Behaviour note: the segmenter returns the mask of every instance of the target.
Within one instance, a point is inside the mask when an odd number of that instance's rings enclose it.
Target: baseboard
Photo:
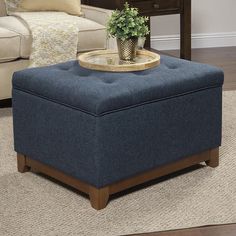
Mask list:
[[[192,48],[201,48],[220,47],[225,47],[236,46],[236,32],[225,32],[223,33],[199,34],[192,34]],[[151,42],[152,48],[159,50],[168,50],[179,49],[180,47],[180,36],[178,35],[165,35],[163,36],[152,36],[151,38]]]

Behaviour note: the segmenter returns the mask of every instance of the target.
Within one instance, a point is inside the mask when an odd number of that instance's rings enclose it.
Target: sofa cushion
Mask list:
[[[0,27],[0,63],[3,62],[14,60],[20,57],[19,49],[20,47],[20,35],[17,33],[4,28]]]
[[[23,22],[19,19],[13,16],[8,16],[4,17],[0,17],[0,27],[13,31],[20,35],[20,42],[21,42],[18,49],[19,53],[19,57],[26,58],[28,58],[30,54],[30,50],[32,42],[32,40],[30,32]],[[11,46],[13,45],[9,45],[9,49]]]
[[[78,35],[79,39],[78,46],[78,52],[99,49],[106,49],[106,27],[88,19],[82,17],[78,17],[78,29],[79,33]],[[8,30],[16,33],[20,38],[20,44],[14,45],[14,48],[18,46],[18,53],[17,57],[25,58],[29,58],[32,43],[32,39],[31,34],[25,23],[20,19],[13,16],[6,16],[4,17],[0,17],[0,27],[4,28]],[[9,43],[5,46],[5,50],[11,50],[12,45]],[[0,60],[4,59],[1,58],[2,54],[1,52],[0,56]],[[1,34],[0,37],[1,39]]]

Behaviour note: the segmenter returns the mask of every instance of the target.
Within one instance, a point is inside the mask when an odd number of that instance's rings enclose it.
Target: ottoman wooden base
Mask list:
[[[99,189],[91,185],[72,177],[67,175],[62,172],[40,162],[32,159],[24,155],[18,153],[17,155],[18,171],[22,173],[32,170],[34,173],[34,171],[42,173],[62,182],[72,187],[89,195],[90,200],[91,204],[94,209],[99,210],[105,208],[109,200],[109,196],[113,194],[146,182],[157,178],[166,175],[202,162],[206,162],[207,165],[214,168],[219,165],[219,148],[215,148],[183,159],[174,163],[169,164],[146,172],[110,185]]]

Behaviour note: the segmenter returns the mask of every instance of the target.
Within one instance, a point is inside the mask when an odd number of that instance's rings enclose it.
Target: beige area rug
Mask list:
[[[214,224],[229,223],[236,223],[236,92],[226,92],[224,96],[223,135],[223,145],[220,152],[221,156],[220,168],[214,169],[207,167],[199,168],[155,184],[116,198],[110,202],[106,209],[97,212],[91,208],[88,199],[71,190],[40,176],[31,173],[21,174],[16,172],[16,158],[13,150],[12,129],[12,117],[10,108],[0,110],[0,236],[23,235],[45,236],[52,235],[96,235],[100,236],[113,235],[120,235],[143,232],[159,231]]]

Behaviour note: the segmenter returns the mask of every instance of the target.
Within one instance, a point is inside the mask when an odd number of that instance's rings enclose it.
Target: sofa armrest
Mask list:
[[[111,15],[112,11],[113,10],[109,10],[101,8],[94,7],[86,5],[82,5],[82,11],[84,15],[84,17],[94,21],[102,25],[106,26],[108,20]]]
[[[84,17],[94,21],[102,25],[106,26],[107,24],[107,22],[110,17],[112,13],[112,10],[105,9],[101,8],[94,7],[86,5],[82,5],[82,11],[84,15]],[[113,38],[109,38],[111,39],[107,39],[107,46],[106,44],[107,49],[116,49],[116,40]]]

